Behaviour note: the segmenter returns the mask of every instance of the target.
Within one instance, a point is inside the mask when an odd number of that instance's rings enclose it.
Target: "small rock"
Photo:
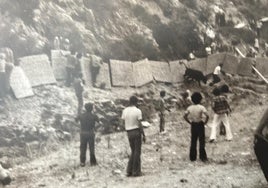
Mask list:
[[[180,182],[183,183],[187,183],[189,181],[186,179],[181,179]]]
[[[113,171],[114,174],[119,175],[122,173],[121,170],[117,169]]]

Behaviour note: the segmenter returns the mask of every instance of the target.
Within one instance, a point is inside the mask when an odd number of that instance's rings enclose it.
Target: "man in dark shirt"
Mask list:
[[[99,120],[98,117],[94,114],[92,112],[93,108],[93,104],[91,103],[86,103],[85,106],[86,112],[85,112],[78,116],[76,120],[79,121],[80,121],[81,126],[80,139],[80,166],[83,167],[85,166],[86,156],[87,146],[89,143],[90,157],[90,164],[93,165],[97,165],[97,163],[95,155],[95,123],[100,121]]]

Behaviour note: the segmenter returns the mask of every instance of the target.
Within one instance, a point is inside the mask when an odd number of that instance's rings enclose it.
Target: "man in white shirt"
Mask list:
[[[216,67],[214,70],[213,75],[213,80],[211,84],[210,82],[210,86],[212,86],[216,83],[220,82],[221,80],[220,76],[221,76],[222,73],[225,73],[221,70],[223,65],[222,63],[217,66]]]
[[[145,142],[145,136],[141,123],[142,118],[142,114],[141,110],[136,107],[138,102],[138,98],[136,96],[132,96],[129,100],[130,105],[128,107],[123,110],[122,117],[125,123],[125,128],[127,132],[128,137],[131,150],[131,156],[130,156],[127,168],[127,176],[141,176],[141,162],[140,157],[141,153],[142,137],[144,142]]]

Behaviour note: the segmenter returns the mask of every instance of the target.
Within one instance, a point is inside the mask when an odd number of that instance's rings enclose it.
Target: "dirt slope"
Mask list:
[[[39,157],[29,162],[14,166],[12,173],[15,179],[9,187],[11,188],[20,187],[30,188],[43,187],[109,187],[200,187],[232,187],[259,188],[268,186],[258,164],[253,149],[253,134],[256,127],[263,112],[267,107],[267,95],[260,95],[258,100],[262,101],[262,105],[258,104],[254,104],[256,100],[251,100],[250,96],[240,99],[240,105],[235,108],[230,118],[234,139],[232,142],[226,142],[223,137],[219,137],[216,143],[206,145],[207,152],[210,162],[205,164],[198,160],[193,163],[189,161],[188,157],[190,137],[189,126],[182,119],[183,110],[172,109],[172,111],[167,117],[167,133],[164,135],[158,135],[158,122],[157,117],[153,118],[152,126],[146,129],[147,141],[143,146],[142,151],[142,169],[144,176],[136,178],[129,178],[125,177],[125,170],[128,159],[129,149],[127,138],[125,133],[115,133],[105,136],[97,135],[96,154],[99,165],[91,168],[89,164],[83,168],[79,167],[79,145],[78,134],[72,141],[61,143],[60,148],[51,153],[51,152],[44,153]],[[128,91],[124,89],[124,95],[127,96],[133,93],[133,89]],[[206,136],[208,137],[210,130],[209,125],[206,129]],[[49,151],[50,142],[47,146]]]

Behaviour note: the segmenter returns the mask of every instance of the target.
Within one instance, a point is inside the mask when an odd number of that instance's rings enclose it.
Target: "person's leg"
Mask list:
[[[211,128],[210,141],[212,141],[216,140],[216,135],[217,131],[216,133],[217,127],[220,123],[219,116],[218,114],[214,114],[214,116],[212,122],[212,126],[211,124],[212,127]]]
[[[93,165],[97,165],[97,161],[95,155],[95,135],[93,132],[91,135],[90,133],[89,139],[89,143],[90,157],[90,164]]]
[[[199,131],[198,129],[199,143],[199,156],[202,161],[207,161],[207,155],[205,149],[205,127],[203,123],[203,121],[198,127]]]
[[[86,136],[82,134],[80,134],[80,160],[81,166],[84,166],[85,165],[86,157],[87,143],[88,141],[87,136]]]
[[[128,138],[131,150],[131,154],[128,162],[127,169],[127,174],[128,176],[132,176],[133,165],[134,157],[135,141],[135,137],[133,135],[133,131],[128,131]]]
[[[197,152],[196,148],[198,135],[197,125],[193,123],[192,122],[191,129],[191,139],[190,154],[190,159],[191,161],[195,161],[196,160]]]
[[[134,149],[133,164],[132,175],[135,176],[140,176],[141,174],[141,158],[140,160],[141,152],[141,148],[142,142],[141,135],[139,130],[137,130],[135,134]]]
[[[160,116],[160,132],[163,132],[165,128],[165,121],[164,117],[165,119],[164,114],[160,113],[159,118]]]
[[[222,121],[225,127],[226,131],[226,140],[232,140],[233,136],[231,130],[229,122],[229,118],[228,118],[227,114],[223,114],[222,117]]]

